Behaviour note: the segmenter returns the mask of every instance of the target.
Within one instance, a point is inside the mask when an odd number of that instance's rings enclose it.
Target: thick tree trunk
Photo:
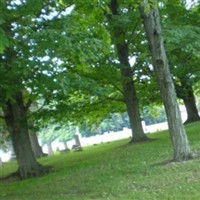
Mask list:
[[[37,133],[32,132],[34,131],[29,130],[29,135],[32,149],[35,157],[38,158],[43,156],[44,154],[40,145],[39,144],[38,138],[36,134]]]
[[[21,92],[17,93],[12,101],[7,102],[4,108],[4,113],[5,119],[9,133],[10,133],[15,153],[17,158],[18,164],[18,171],[20,178],[24,179],[29,177],[38,176],[42,173],[42,168],[35,158],[32,150],[28,132],[28,128],[25,108],[23,104],[22,94],[20,93]]]
[[[147,0],[142,0],[143,3],[140,8],[141,14],[144,20],[144,27],[146,32],[149,45],[153,61],[153,65],[156,73],[161,94],[164,104],[168,121],[169,130],[173,146],[174,152],[174,160],[177,161],[186,160],[192,158],[192,153],[189,145],[187,136],[184,127],[182,123],[181,117],[174,86],[172,78],[170,73],[167,59],[161,34],[161,30],[160,19],[158,9],[153,6],[157,5],[157,1],[152,1],[156,4],[151,7]],[[145,5],[148,8],[144,8]]]
[[[131,128],[132,132],[132,142],[137,142],[142,141],[147,139],[146,135],[144,133],[141,121],[141,117],[139,109],[139,105],[138,101],[137,94],[133,79],[133,73],[128,60],[128,54],[125,52],[128,51],[128,47],[126,46],[121,45],[117,45],[118,56],[120,61],[121,67],[120,72],[121,70],[122,83],[125,101],[128,114]]]
[[[186,124],[193,122],[198,121],[200,120],[200,116],[199,116],[196,104],[194,95],[193,94],[192,92],[189,96],[183,98],[183,101],[186,108],[187,114],[187,120],[183,123]]]
[[[189,84],[183,79],[181,79],[181,86],[178,86],[177,84],[176,89],[178,98],[182,99],[184,103],[187,113],[187,120],[183,123],[185,124],[193,122],[198,121],[200,120],[200,115],[199,117],[198,110],[196,104],[195,98],[192,86]]]
[[[136,142],[143,141],[148,139],[144,132],[141,121],[141,117],[139,109],[139,104],[136,90],[133,79],[133,72],[129,62],[129,49],[128,45],[125,40],[125,39],[126,38],[122,39],[123,38],[125,34],[123,30],[123,28],[121,28],[119,24],[117,26],[113,25],[112,29],[113,39],[114,42],[116,47],[117,52],[121,67],[120,69],[122,82],[123,89],[125,102],[129,118],[131,128],[132,132],[132,138],[131,142]],[[119,15],[118,9],[118,0],[111,0],[110,5],[110,6],[113,16],[115,16]],[[109,19],[112,20],[113,18]]]

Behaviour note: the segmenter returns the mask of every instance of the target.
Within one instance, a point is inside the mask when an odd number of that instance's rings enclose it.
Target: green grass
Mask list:
[[[172,158],[172,150],[168,132],[162,132],[149,135],[152,141],[133,145],[127,145],[129,140],[125,140],[84,148],[84,151],[75,153],[63,154],[53,156],[39,159],[40,164],[53,166],[54,170],[52,173],[38,178],[12,182],[0,182],[0,199],[3,200],[90,200],[143,200],[152,200],[156,199],[161,200],[184,200],[200,200],[200,160],[199,158],[183,163],[172,163],[165,165],[157,164]],[[191,146],[194,151],[200,152],[200,123],[194,123],[186,127]],[[5,163],[1,170],[1,176],[5,176],[15,171],[17,167],[14,161],[9,163]]]

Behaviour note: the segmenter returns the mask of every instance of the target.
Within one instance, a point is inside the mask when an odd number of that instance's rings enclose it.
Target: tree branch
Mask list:
[[[123,90],[121,88],[114,84],[110,83],[110,85],[111,85],[115,88],[124,96],[125,95]]]
[[[135,24],[135,25],[132,30],[131,33],[131,34],[128,41],[127,40],[126,44],[129,45],[135,40],[133,39],[137,39],[139,36],[139,34],[136,34],[136,37],[133,37],[134,34],[137,27],[139,23],[139,18],[138,20]]]

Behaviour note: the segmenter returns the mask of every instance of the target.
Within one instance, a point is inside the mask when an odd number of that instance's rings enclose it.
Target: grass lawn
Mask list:
[[[200,157],[184,163],[170,163],[166,165],[158,165],[162,162],[172,158],[172,149],[168,132],[162,132],[148,135],[154,140],[132,145],[127,145],[129,140],[123,140],[85,148],[82,152],[67,153],[39,159],[40,164],[53,166],[54,170],[53,172],[39,178],[20,181],[8,182],[0,182],[0,199],[3,200],[105,200],[144,200],[152,200],[156,199],[161,200],[200,200]],[[189,138],[192,149],[197,152],[200,152],[200,123],[194,123],[186,126],[187,133]],[[1,172],[0,176],[3,177],[15,171],[17,167],[16,162],[10,162],[4,164],[1,168]]]

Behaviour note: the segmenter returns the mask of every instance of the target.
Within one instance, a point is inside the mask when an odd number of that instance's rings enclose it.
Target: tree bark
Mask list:
[[[128,59],[128,46],[125,44],[122,45],[116,44],[118,55],[120,62],[121,66],[120,70],[122,79],[122,83],[125,101],[128,114],[131,128],[132,132],[132,142],[137,142],[147,140],[147,138],[143,130],[142,124],[141,121],[141,117],[139,109],[139,104],[137,96],[137,94],[135,86],[133,79],[133,73],[130,65]]]
[[[190,93],[188,96],[183,98],[183,100],[187,113],[187,120],[183,123],[186,124],[193,122],[200,121],[200,116],[199,116],[196,104],[194,95],[192,94],[194,93]]]
[[[118,23],[118,25],[117,26],[113,25],[112,27],[112,31],[113,39],[117,52],[121,67],[120,68],[122,83],[124,95],[125,102],[129,118],[131,128],[132,132],[132,138],[131,142],[136,142],[143,141],[148,139],[144,132],[141,121],[141,117],[139,109],[139,104],[137,96],[137,94],[135,86],[133,79],[133,72],[129,62],[129,46],[125,39],[126,38],[122,39],[124,37],[125,33]],[[117,16],[119,15],[119,11],[118,0],[111,0],[110,4],[110,8],[113,16]],[[112,16],[110,19],[112,24]]]
[[[29,135],[32,149],[35,157],[38,158],[43,156],[44,154],[40,145],[39,144],[39,143],[36,133],[32,132],[34,131],[29,130]]]
[[[154,70],[155,70],[161,94],[165,108],[168,121],[169,131],[171,138],[172,143],[174,152],[174,158],[173,156],[174,161],[179,161],[191,159],[193,156],[184,127],[182,123],[179,107],[177,101],[177,97],[175,91],[174,84],[170,73],[162,36],[161,33],[161,29],[159,11],[155,6],[157,6],[157,2],[153,1],[154,5],[152,6],[145,0],[143,0],[140,9],[141,15],[144,21],[144,26],[147,36],[148,43],[150,48],[150,50],[152,57]],[[146,8],[143,6],[147,6]]]
[[[197,109],[195,97],[192,86],[183,79],[181,79],[181,86],[177,85],[176,84],[176,89],[178,98],[182,99],[184,103],[186,109],[187,115],[187,120],[183,123],[186,124],[193,122],[198,121],[200,120],[200,117],[198,113],[198,109]]]
[[[42,173],[43,169],[41,165],[37,162],[35,158],[32,150],[28,132],[28,126],[27,121],[26,110],[23,103],[22,94],[21,92],[18,92],[14,97],[12,101],[8,101],[5,106],[4,109],[4,115],[7,127],[12,139],[13,147],[16,154],[18,165],[18,172],[17,172],[21,179],[24,179],[29,177],[38,176]]]

